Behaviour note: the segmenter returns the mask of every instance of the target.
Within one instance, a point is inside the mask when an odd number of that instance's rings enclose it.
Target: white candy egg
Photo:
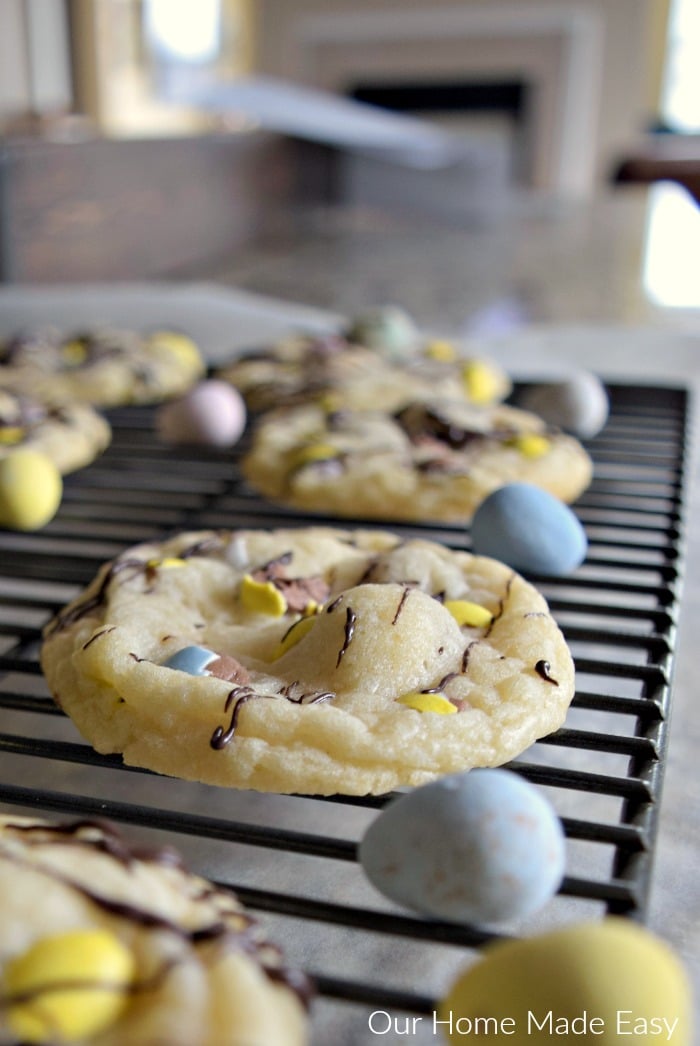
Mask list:
[[[598,434],[605,424],[609,413],[609,400],[604,385],[595,374],[585,371],[579,371],[558,382],[538,385],[524,391],[518,399],[518,406],[537,414],[550,425],[554,425],[583,438],[591,438]]]
[[[198,444],[222,447],[233,446],[240,438],[246,425],[246,409],[242,398],[238,391],[223,381],[209,380],[200,383],[181,398],[162,406],[156,416],[157,431],[161,441],[172,444]]]

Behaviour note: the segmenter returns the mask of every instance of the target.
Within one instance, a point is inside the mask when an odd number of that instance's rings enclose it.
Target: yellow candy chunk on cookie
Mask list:
[[[198,349],[193,340],[184,334],[167,331],[159,331],[152,334],[148,340],[148,346],[157,349],[163,349],[175,356],[182,365],[189,368],[197,369],[201,368],[201,357]]]
[[[251,575],[245,574],[241,582],[240,589],[241,602],[246,609],[252,612],[277,617],[284,615],[287,609],[287,603],[283,595],[272,582],[257,582]]]
[[[73,339],[63,344],[61,348],[61,356],[63,360],[67,365],[78,366],[86,360],[88,354],[86,345],[81,339]]]
[[[4,426],[0,428],[0,444],[2,445],[9,446],[17,444],[24,438],[26,430],[22,427],[18,426]]]
[[[486,627],[493,621],[493,614],[486,608],[476,603],[464,600],[447,600],[444,604],[445,607],[461,627],[467,626],[476,627]]]
[[[431,694],[416,692],[408,693],[397,699],[399,703],[421,712],[431,712],[443,715],[455,714],[459,710],[444,695],[437,693]]]
[[[469,361],[463,366],[462,377],[467,395],[470,401],[478,405],[487,405],[493,402],[498,396],[500,385],[498,376],[488,364],[480,361]]]
[[[61,475],[53,461],[43,453],[26,448],[19,448],[0,461],[0,525],[14,530],[31,531],[41,528],[53,518],[60,504],[63,490]]]
[[[320,461],[329,460],[338,456],[338,450],[330,444],[324,443],[314,443],[301,448],[297,452],[292,455],[289,463],[292,470],[300,468],[305,465]]]
[[[184,566],[186,561],[183,559],[176,557],[166,557],[164,558],[153,558],[147,561],[146,565],[148,569],[163,568],[178,568]]]
[[[443,339],[431,339],[426,345],[424,350],[426,357],[442,362],[453,362],[456,357],[456,350],[454,345],[451,341]]]
[[[512,445],[516,447],[524,456],[530,459],[536,459],[541,457],[548,453],[551,447],[551,443],[546,437],[534,433],[517,436],[512,442]]]
[[[316,620],[314,616],[307,615],[297,620],[285,633],[275,649],[273,653],[272,659],[276,660],[293,647],[310,631]]]
[[[317,400],[318,405],[325,413],[332,413],[340,409],[343,404],[343,400],[342,395],[338,392],[324,392]]]
[[[37,1043],[60,1040],[74,1042],[86,1039],[104,1030],[117,1020],[127,1003],[126,993],[134,975],[134,961],[131,953],[118,938],[106,930],[88,929],[63,933],[40,939],[24,953],[10,960],[5,969],[5,993],[9,1004],[7,1018],[14,1034],[24,1042]]]

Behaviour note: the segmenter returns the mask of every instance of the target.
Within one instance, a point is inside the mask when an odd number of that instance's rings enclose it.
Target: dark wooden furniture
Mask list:
[[[156,278],[195,273],[199,264],[226,255],[256,234],[272,212],[290,202],[297,192],[298,180],[294,143],[280,136],[255,132],[176,139],[122,140],[94,138],[65,142],[27,137],[0,140],[0,279],[6,282],[52,282]]]
[[[612,184],[639,183],[648,184],[659,181],[673,181],[683,186],[700,206],[700,135],[688,135],[660,134],[646,138],[638,147],[620,159],[612,174]]]

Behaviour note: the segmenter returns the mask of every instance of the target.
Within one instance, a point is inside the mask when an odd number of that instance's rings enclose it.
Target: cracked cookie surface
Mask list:
[[[422,540],[404,540],[386,531],[311,528],[182,533],[162,543],[138,545],[104,567],[89,587],[47,626],[40,660],[54,698],[99,752],[121,752],[127,763],[206,783],[281,792],[366,794],[422,783],[446,772],[503,763],[561,725],[573,695],[574,671],[570,652],[540,593],[504,564]]]

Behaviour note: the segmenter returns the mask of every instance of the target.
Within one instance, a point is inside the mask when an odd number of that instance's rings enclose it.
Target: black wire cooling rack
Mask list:
[[[125,408],[109,413],[115,438],[107,453],[90,467],[68,478],[60,513],[37,534],[0,533],[0,804],[5,810],[38,813],[50,817],[99,815],[127,825],[127,835],[175,843],[194,869],[236,889],[243,902],[260,913],[292,962],[304,966],[318,982],[313,1041],[355,1044],[377,1040],[368,1028],[368,1013],[429,1014],[455,971],[474,958],[474,949],[495,936],[493,928],[438,923],[408,914],[384,901],[367,883],[356,860],[356,843],[387,798],[273,796],[211,788],[125,768],[118,757],[98,757],[50,701],[37,658],[42,624],[95,575],[100,564],[134,543],[182,529],[245,526],[304,526],[311,518],[261,502],[244,487],[233,452],[166,447],[153,436],[153,408]],[[596,466],[594,482],[575,507],[590,537],[586,564],[566,580],[534,577],[567,637],[577,664],[577,693],[564,728],[531,748],[510,767],[542,788],[562,817],[567,836],[567,874],[560,891],[536,922],[536,928],[611,913],[644,920],[651,875],[666,749],[676,626],[683,562],[683,522],[689,436],[689,395],[686,389],[610,384],[611,414],[604,431],[588,445]],[[464,527],[397,525],[392,528],[469,549],[469,533]],[[498,929],[498,933],[529,932],[530,924]]]

